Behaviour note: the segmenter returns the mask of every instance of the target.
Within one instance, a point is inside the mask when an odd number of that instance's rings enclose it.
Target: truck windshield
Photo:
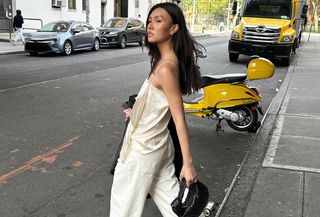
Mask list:
[[[263,2],[259,2],[259,4],[255,2],[250,3],[252,4],[248,3],[243,12],[243,17],[257,17],[266,18],[285,19],[291,19],[291,6],[283,4],[272,4]]]

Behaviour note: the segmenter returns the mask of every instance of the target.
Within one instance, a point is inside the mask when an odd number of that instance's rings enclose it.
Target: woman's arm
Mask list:
[[[183,158],[183,164],[182,169],[180,175],[180,180],[185,177],[188,187],[192,183],[197,181],[197,175],[193,165],[192,158],[191,150],[189,140],[189,136],[185,116],[179,82],[179,75],[176,68],[168,64],[161,67],[158,71],[156,76],[153,82],[155,86],[163,91],[167,98],[172,116],[175,123],[176,129],[180,144]]]

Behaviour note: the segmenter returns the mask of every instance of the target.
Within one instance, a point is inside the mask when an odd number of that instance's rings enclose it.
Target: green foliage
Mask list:
[[[187,15],[192,14],[193,2],[194,1],[195,1],[195,8],[196,14],[201,15],[223,15],[227,13],[228,0],[187,0],[183,0],[183,5],[185,12]]]

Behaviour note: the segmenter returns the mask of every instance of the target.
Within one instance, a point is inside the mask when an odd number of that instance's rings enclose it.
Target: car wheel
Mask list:
[[[120,38],[120,48],[125,48],[126,46],[126,38],[123,34]]]
[[[92,50],[94,51],[98,51],[100,48],[100,41],[96,38],[95,37]]]
[[[139,42],[139,45],[142,46],[146,45],[145,44],[145,35],[143,34],[142,33],[141,38]]]
[[[39,53],[37,52],[30,52],[28,53],[32,56],[35,56]]]
[[[63,47],[63,54],[67,56],[71,54],[72,52],[72,45],[70,41],[66,41]]]

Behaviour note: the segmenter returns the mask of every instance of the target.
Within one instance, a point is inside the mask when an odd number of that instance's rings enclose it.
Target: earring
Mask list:
[[[171,36],[175,33],[172,32],[170,32],[170,36]]]

